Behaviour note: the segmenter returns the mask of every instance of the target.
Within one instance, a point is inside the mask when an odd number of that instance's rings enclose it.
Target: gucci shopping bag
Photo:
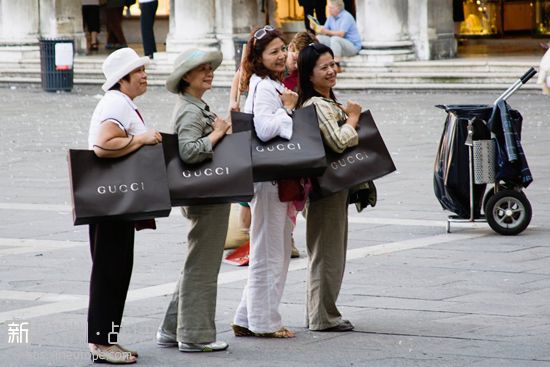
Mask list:
[[[98,158],[92,150],[69,150],[68,158],[73,208],[73,217],[75,225],[95,223],[107,220],[142,220],[168,216],[171,209],[162,145],[157,145],[142,147],[136,151],[123,157],[115,158]]]
[[[187,164],[182,161],[179,155],[177,134],[163,134],[163,143],[171,201],[173,206],[211,204],[237,202],[249,202],[253,196],[252,165],[250,151],[250,130],[227,135],[215,145],[213,159],[196,164]]]
[[[277,137],[267,142],[260,141],[252,127],[252,141],[251,148],[254,182],[305,177],[319,176],[323,173],[327,165],[325,157],[325,152],[318,125],[317,115],[314,105],[295,110],[292,117],[293,121],[293,133],[290,140]],[[254,126],[253,115],[233,111],[231,115],[233,131],[240,131]]]
[[[386,175],[396,170],[394,163],[389,153],[371,114],[370,109],[361,114],[358,127],[359,142],[357,146],[348,149],[341,153],[337,153],[327,148],[326,153],[328,166],[323,175],[315,178],[315,188],[314,192],[310,197],[314,198],[321,197],[336,193],[367,181],[376,179]]]

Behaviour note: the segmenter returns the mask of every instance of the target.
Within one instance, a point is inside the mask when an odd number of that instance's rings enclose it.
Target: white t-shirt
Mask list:
[[[116,90],[111,90],[106,92],[102,99],[100,100],[93,113],[90,124],[88,144],[89,149],[93,149],[93,145],[96,144],[97,137],[99,130],[100,124],[108,120],[117,124],[121,129],[126,131],[128,135],[137,135],[147,131],[147,127],[138,114],[136,106],[128,96]]]

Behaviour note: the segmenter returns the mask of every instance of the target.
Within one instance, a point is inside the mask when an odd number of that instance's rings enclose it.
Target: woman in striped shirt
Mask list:
[[[336,301],[339,294],[344,273],[347,245],[348,219],[348,189],[308,203],[306,212],[307,216],[306,236],[308,256],[307,309],[308,329],[315,331],[351,331],[354,327],[349,321],[343,319],[336,305]],[[327,148],[339,153],[358,144],[358,135],[356,131],[362,106],[350,100],[344,107],[337,102],[332,89],[336,83],[337,75],[337,67],[332,49],[325,45],[312,43],[301,51],[298,58],[299,90],[298,108],[315,104],[318,116],[318,122],[323,140]]]

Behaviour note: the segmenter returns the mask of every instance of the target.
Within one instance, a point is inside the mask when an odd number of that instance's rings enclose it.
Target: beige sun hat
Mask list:
[[[115,51],[108,56],[103,63],[102,68],[104,74],[106,78],[106,82],[102,86],[103,91],[107,91],[126,75],[137,68],[149,64],[150,60],[149,57],[140,57],[132,48],[122,48]]]
[[[186,73],[199,66],[206,63],[210,63],[214,70],[218,68],[222,61],[223,57],[222,53],[219,51],[208,51],[195,48],[191,48],[181,53],[175,60],[173,70],[166,80],[166,86],[167,90],[173,93],[178,93],[178,85],[181,79]]]

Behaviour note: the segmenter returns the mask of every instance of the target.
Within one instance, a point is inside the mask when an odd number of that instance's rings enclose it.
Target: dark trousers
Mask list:
[[[355,0],[343,0],[345,9],[346,10],[355,18],[356,18],[356,11]]]
[[[100,32],[100,5],[82,5],[82,11],[83,23],[84,27],[87,32]]]
[[[122,28],[121,24],[123,16],[123,7],[107,7],[106,10],[106,21],[108,37],[107,38],[107,44],[120,47],[122,46],[126,46],[127,44]]]
[[[306,29],[313,32],[309,25],[309,21],[306,15],[314,15],[317,19],[321,25],[324,25],[326,21],[326,0],[319,0],[321,1],[310,2],[304,3],[303,7],[304,9],[304,22]]]
[[[154,31],[154,25],[155,17],[158,6],[158,1],[152,1],[154,2],[141,3],[140,5],[141,15],[140,19],[142,40],[144,51],[144,56],[151,56],[157,51],[156,46]]]
[[[130,282],[133,264],[134,236],[134,222],[107,221],[96,224],[90,224],[89,229],[90,248],[92,259],[92,269],[90,282],[88,320],[88,342],[105,345],[118,342],[115,334],[119,332],[126,298]]]

